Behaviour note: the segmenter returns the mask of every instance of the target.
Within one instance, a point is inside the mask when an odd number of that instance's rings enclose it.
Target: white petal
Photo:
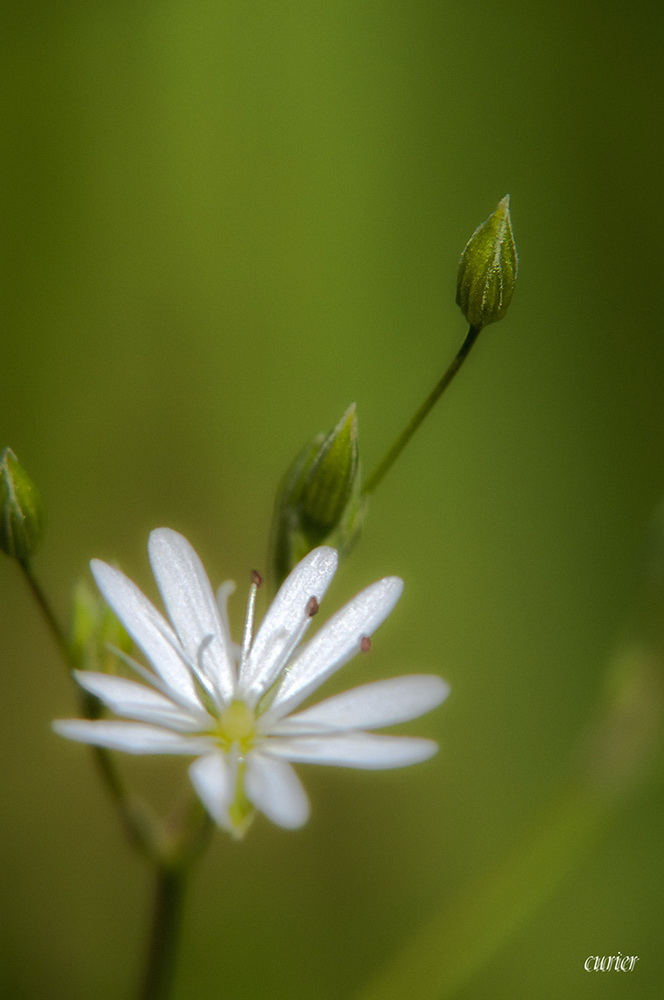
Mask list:
[[[337,568],[338,558],[335,550],[324,546],[313,550],[296,566],[281,587],[270,607],[253,642],[247,663],[243,669],[240,684],[242,694],[255,701],[271,686],[288,657],[312,620],[306,607],[313,596],[320,602]]]
[[[315,738],[308,737],[278,738],[269,741],[268,748],[271,755],[278,756],[294,762],[305,762],[368,769],[384,769],[405,766],[426,760],[435,754],[438,748],[434,741],[421,738],[401,736],[388,736],[359,732]]]
[[[224,828],[230,828],[231,824],[227,814],[234,797],[234,774],[230,762],[225,755],[218,751],[213,751],[193,762],[189,769],[190,778],[195,789],[203,804],[214,820]]]
[[[389,577],[378,581],[361,592],[328,621],[291,663],[272,705],[265,716],[271,720],[281,717],[298,705],[315,689],[360,650],[360,644],[363,637],[369,637],[393,609],[403,590],[403,582],[398,577]]]
[[[91,569],[101,593],[164,682],[173,698],[186,707],[201,707],[190,672],[181,655],[177,638],[163,617],[136,585],[117,569],[99,560],[92,560]]]
[[[223,701],[229,701],[233,696],[235,677],[234,665],[229,651],[230,639],[220,617],[217,603],[201,561],[188,541],[181,535],[171,529],[163,528],[150,533],[149,550],[152,567],[166,608],[184,649],[192,663],[199,667],[212,683]]]
[[[187,711],[183,709],[167,697],[143,685],[121,677],[88,671],[74,671],[77,682],[86,690],[97,697],[117,715],[163,726],[185,732],[199,731],[213,725],[213,721],[203,709]]]
[[[245,789],[247,796],[257,808],[276,824],[287,829],[295,829],[301,827],[309,818],[309,804],[307,796],[294,770],[286,761],[271,758],[255,752],[248,757],[245,779]]]
[[[366,684],[332,697],[293,716],[289,716],[277,726],[277,732],[288,732],[297,733],[298,729],[327,729],[363,729],[387,726],[413,719],[435,708],[446,698],[450,687],[439,677],[432,675],[410,675]]]
[[[58,734],[77,741],[135,754],[177,754],[188,755],[204,753],[210,747],[210,741],[204,737],[197,738],[183,735],[155,726],[132,722],[96,720],[57,720],[51,725]]]

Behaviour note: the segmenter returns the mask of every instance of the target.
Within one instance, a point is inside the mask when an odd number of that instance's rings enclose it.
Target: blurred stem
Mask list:
[[[407,1000],[414,995],[420,1000],[447,1000],[455,995],[481,966],[495,954],[540,906],[595,841],[611,814],[610,802],[578,784],[557,799],[542,817],[534,830],[493,870],[467,888],[456,903],[444,907],[387,963],[369,986],[358,994],[356,1000]]]
[[[35,576],[30,565],[27,561],[19,561],[30,590],[56,642],[68,669],[76,669],[78,665],[75,660],[69,642],[65,633],[58,621],[42,588]]]
[[[154,823],[143,803],[129,793],[109,751],[102,747],[90,746],[97,770],[107,791],[115,805],[129,840],[143,853],[153,857],[153,845],[155,841]],[[77,669],[79,666],[66,634],[59,622],[44,591],[27,561],[19,561],[30,590],[57,645],[68,669]],[[88,718],[92,717],[90,699],[81,691],[80,702],[82,713]]]
[[[169,1000],[172,989],[187,876],[206,845],[214,825],[197,796],[188,796],[185,802],[175,809],[159,828],[159,840],[155,842],[154,892],[150,933],[146,954],[143,979],[138,995],[138,1000]]]
[[[186,874],[186,869],[161,863],[157,867],[155,876],[152,921],[146,959],[144,979],[138,994],[139,1000],[168,1000],[171,994],[175,964],[177,944],[181,922]]]
[[[203,849],[211,828],[209,817],[196,798],[182,810],[178,811],[163,824],[158,824],[142,801],[129,792],[116,767],[111,753],[103,747],[91,746],[98,772],[108,793],[114,802],[130,841],[154,863],[155,878],[152,920],[145,963],[144,976],[138,996],[139,1000],[168,1000],[171,990],[188,867]],[[79,665],[66,635],[29,564],[21,561],[21,566],[30,589],[69,669],[77,669]],[[83,714],[90,718],[93,714],[88,697],[83,692],[80,699]]]
[[[471,326],[461,347],[453,360],[435,387],[416,412],[402,433],[364,484],[363,493],[365,497],[373,493],[391,467],[399,456],[437,401],[450,384],[462,365],[476,341],[481,329]]]

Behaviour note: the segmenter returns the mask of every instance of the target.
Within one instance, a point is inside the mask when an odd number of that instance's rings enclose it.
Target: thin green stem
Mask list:
[[[137,996],[139,1000],[169,1000],[172,988],[182,916],[184,893],[187,876],[203,851],[213,827],[212,822],[196,795],[177,807],[162,824],[159,831],[159,841],[155,841],[154,891],[151,923],[142,982]]]
[[[150,935],[146,957],[144,976],[138,996],[138,1000],[168,1000],[172,988],[177,946],[183,906],[186,871],[183,867],[174,868],[161,863],[157,868],[154,887],[154,897]]]
[[[91,745],[90,749],[103,784],[115,805],[125,830],[131,842],[140,850],[149,856],[153,854],[152,846],[155,842],[154,823],[142,802],[129,793],[109,751],[102,747]],[[65,631],[60,624],[44,591],[27,561],[19,561],[30,590],[55,641],[68,669],[77,669],[79,665],[73,652]],[[79,691],[81,711],[88,718],[95,717],[90,698],[86,693]]]
[[[64,630],[58,621],[42,588],[35,576],[28,561],[18,561],[23,571],[26,581],[48,627],[54,638],[68,669],[76,669],[78,665],[73,655],[71,647]]]
[[[363,488],[363,495],[366,497],[373,493],[388,471],[399,456],[435,404],[454,378],[468,355],[478,336],[481,328],[471,326],[462,345],[457,354],[435,387],[416,412],[404,430],[366,481]]]
[[[129,839],[154,865],[155,878],[152,917],[143,977],[138,996],[139,1000],[168,1000],[171,992],[177,942],[180,928],[185,882],[188,868],[203,848],[211,829],[211,821],[196,798],[162,824],[158,824],[142,801],[129,792],[115,764],[112,754],[104,747],[90,746],[100,777],[116,808]],[[68,639],[29,564],[21,561],[21,566],[31,592],[55,640],[68,668],[77,669],[79,665]],[[81,692],[81,708],[84,715],[94,718],[95,710],[85,692]]]

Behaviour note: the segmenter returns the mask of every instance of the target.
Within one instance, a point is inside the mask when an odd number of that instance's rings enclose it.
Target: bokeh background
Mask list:
[[[346,667],[336,686],[413,670],[440,672],[454,688],[446,706],[408,728],[440,740],[441,754],[418,768],[378,774],[300,767],[314,806],[310,824],[292,835],[259,820],[240,846],[218,833],[199,868],[188,901],[175,997],[291,1000],[352,998],[406,939],[510,853],[575,772],[584,734],[597,713],[619,636],[639,629],[652,514],[664,493],[661,57],[663,8],[653,0],[528,2],[180,0],[8,2],[3,15],[3,300],[0,339],[0,444],[10,444],[38,484],[48,505],[50,530],[35,567],[64,620],[72,586],[93,556],[116,560],[152,594],[146,536],[158,524],[178,528],[196,544],[215,583],[263,567],[275,485],[301,445],[357,402],[364,467],[369,472],[454,354],[466,330],[453,300],[457,259],[467,237],[508,191],[521,263],[518,287],[508,319],[484,332],[465,369],[373,499],[364,535],[324,603],[325,612],[380,575],[397,573],[406,580],[405,597],[376,638],[371,657]],[[130,997],[139,971],[150,877],[125,844],[84,749],[52,735],[49,720],[74,712],[74,693],[16,568],[5,556],[0,563],[1,766],[3,770],[1,996],[26,1000]],[[662,781],[658,755],[633,781],[599,835],[501,949],[479,959],[456,993],[459,998],[656,997],[662,989]],[[126,761],[126,769],[159,803],[184,782],[184,761]],[[583,959],[617,952],[640,955],[632,974],[585,974]],[[240,622],[244,597],[240,586],[233,613]]]

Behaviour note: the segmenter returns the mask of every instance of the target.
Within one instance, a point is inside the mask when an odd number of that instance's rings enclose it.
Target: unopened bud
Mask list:
[[[45,511],[39,494],[36,487],[21,465],[12,451],[7,447],[0,452],[0,548],[9,555],[24,563],[32,556],[38,547],[43,533],[45,521]]]
[[[339,525],[357,480],[359,460],[357,437],[357,419],[354,403],[346,412],[339,423],[323,441],[303,485],[301,507],[306,532],[313,539],[323,539]]]
[[[458,271],[456,300],[470,326],[478,330],[504,317],[510,304],[516,281],[518,264],[509,208],[509,195],[505,195],[492,215],[474,231],[462,254]]]
[[[276,584],[280,582],[303,557],[316,546],[324,543],[347,549],[358,533],[361,519],[360,477],[356,411],[354,403],[346,412],[339,423],[329,434],[316,436],[299,455],[287,474],[277,497],[272,534],[272,562]]]

